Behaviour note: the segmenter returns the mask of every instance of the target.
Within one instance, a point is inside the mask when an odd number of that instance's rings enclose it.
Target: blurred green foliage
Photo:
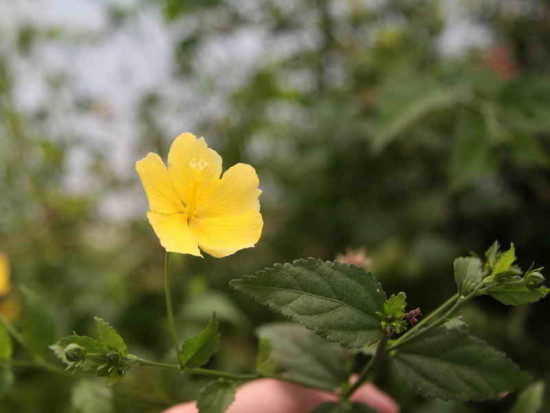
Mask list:
[[[215,309],[220,322],[221,350],[210,362],[210,366],[237,371],[253,371],[256,345],[253,332],[258,325],[276,319],[270,312],[227,287],[228,280],[276,263],[311,256],[329,260],[349,247],[367,247],[372,269],[390,293],[405,290],[410,307],[430,311],[453,291],[452,258],[469,250],[481,250],[498,238],[504,245],[515,241],[524,269],[533,261],[550,268],[550,170],[550,34],[546,17],[550,11],[547,1],[461,3],[468,18],[489,29],[493,44],[454,56],[441,49],[441,35],[452,18],[441,2],[430,0],[389,0],[370,6],[359,0],[262,1],[252,9],[238,6],[242,2],[168,0],[107,9],[112,25],[132,25],[143,7],[157,7],[170,27],[195,21],[174,48],[174,81],[191,79],[216,95],[217,80],[193,63],[206,42],[251,26],[263,28],[270,42],[282,41],[287,51],[257,64],[238,88],[227,96],[225,108],[203,120],[194,132],[213,139],[228,166],[240,161],[254,164],[260,174],[265,230],[259,246],[222,260],[181,257],[175,261],[180,328],[187,338],[199,332]],[[10,256],[13,282],[37,293],[54,316],[56,337],[76,331],[83,334],[93,329],[93,316],[101,316],[117,327],[135,354],[172,361],[161,288],[163,252],[145,219],[145,206],[137,177],[121,177],[105,157],[110,148],[101,148],[75,134],[61,133],[46,126],[54,105],[29,113],[18,107],[14,91],[16,60],[31,55],[36,43],[54,42],[70,33],[29,24],[19,26],[14,55],[0,51],[0,250]],[[12,389],[3,393],[0,412],[106,411],[153,412],[178,401],[195,398],[204,381],[186,379],[176,373],[143,368],[109,390],[94,382],[33,369],[17,368]],[[549,302],[509,309],[484,299],[465,308],[464,317],[476,334],[505,351],[527,371],[542,380],[550,380],[550,353],[536,350],[550,346]],[[136,159],[148,151],[165,153],[173,136],[166,136],[162,127],[163,96],[148,92],[136,104],[140,134],[135,137]],[[383,387],[401,402],[403,411],[433,412],[508,411],[516,396],[485,404],[428,403],[409,393],[387,376]],[[113,219],[101,214],[101,205],[110,195],[130,191],[134,203],[144,203],[144,215]],[[81,150],[92,160],[86,172],[91,183],[80,191],[70,190],[66,184],[71,175],[70,154]],[[66,79],[61,76],[49,80],[52,104]],[[82,100],[77,109],[94,112],[95,103]],[[314,40],[305,47],[297,47],[304,31]],[[25,358],[23,348],[13,350]]]

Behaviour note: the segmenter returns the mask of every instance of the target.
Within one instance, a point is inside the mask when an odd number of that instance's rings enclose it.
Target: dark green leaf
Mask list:
[[[256,358],[256,370],[260,373],[265,376],[269,376],[273,375],[276,371],[277,367],[276,361],[271,357],[272,352],[272,348],[270,340],[261,337],[259,341],[257,357]]]
[[[488,294],[505,305],[511,305],[515,306],[522,305],[538,301],[546,296],[550,291],[547,287],[542,287],[532,290],[528,288],[522,283],[516,283],[512,284],[497,286],[490,290]],[[513,280],[521,281],[521,277],[515,277],[511,279]]]
[[[317,387],[333,390],[348,380],[348,372],[349,356],[346,350],[340,346],[322,339],[311,331],[297,324],[291,323],[274,323],[262,326],[257,330],[260,338],[269,340],[272,347],[271,357],[287,377],[305,382]]]
[[[331,402],[327,402],[329,403],[324,403],[314,408],[310,413],[374,413],[377,411],[370,406],[360,403],[353,403],[345,402],[341,403]]]
[[[467,295],[471,293],[480,282],[482,281],[483,277],[482,263],[480,259],[473,257],[460,257],[454,260],[454,277],[459,293],[463,295]]]
[[[457,129],[457,135],[452,149],[449,167],[449,173],[451,185],[454,189],[460,189],[473,183],[480,178],[494,171],[496,167],[496,159],[489,141],[486,136],[486,130],[484,121],[479,115],[473,114],[463,115]]]
[[[410,384],[417,392],[426,397],[461,401],[494,399],[500,397],[502,393],[511,391],[526,384],[529,380],[529,376],[521,371],[510,359],[481,340],[471,336],[462,328],[450,328],[443,326],[399,348],[391,359],[391,365],[393,370]]]
[[[206,327],[202,330],[200,334],[185,341],[181,353],[181,357],[183,362],[186,367],[191,368],[199,367],[207,363],[210,358],[215,352],[219,343],[220,337],[218,331],[219,323],[214,313]]]
[[[339,342],[348,347],[359,347],[375,342],[381,338],[382,332],[379,319],[375,313],[382,311],[386,296],[375,277],[360,267],[334,262],[324,262],[319,259],[295,260],[292,264],[277,264],[272,268],[260,271],[253,275],[231,281],[231,286],[252,296],[274,310],[291,317],[329,340]]]
[[[236,389],[235,384],[231,382],[223,380],[219,380],[209,384],[200,391],[197,402],[197,406],[200,413],[222,413],[233,403]]]
[[[21,333],[24,340],[28,347],[35,353],[39,354],[45,352],[50,344],[55,340],[55,326],[53,318],[49,309],[45,306],[43,302],[35,293],[21,285],[20,290],[23,296],[24,302],[24,308],[21,321]]]
[[[544,381],[539,381],[531,384],[520,393],[510,413],[536,413],[542,411],[544,395],[545,385]]]
[[[127,347],[123,339],[113,327],[101,318],[95,317],[96,329],[98,338],[98,342],[103,346],[110,350],[115,351],[123,355],[127,355]]]
[[[7,393],[11,388],[13,386],[14,380],[14,376],[12,371],[9,367],[4,365],[0,365],[0,396],[2,396]]]
[[[0,323],[0,361],[6,361],[10,360],[12,355],[13,349],[12,342],[8,332],[4,325]]]
[[[74,411],[78,413],[109,413],[114,412],[112,398],[112,392],[111,388],[107,386],[99,380],[95,380],[83,379],[78,382],[72,391],[71,402]]]

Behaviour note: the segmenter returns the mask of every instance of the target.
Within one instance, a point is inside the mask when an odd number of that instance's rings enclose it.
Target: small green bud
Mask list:
[[[68,361],[73,362],[78,362],[82,360],[86,357],[87,352],[85,348],[77,344],[73,343],[71,343],[65,348],[64,352],[66,357]]]
[[[543,285],[545,281],[545,277],[539,272],[538,271],[535,271],[528,273],[525,278],[525,284],[530,290],[534,290],[538,288]]]

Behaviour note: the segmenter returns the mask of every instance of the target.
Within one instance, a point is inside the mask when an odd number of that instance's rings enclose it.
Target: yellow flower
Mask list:
[[[4,254],[0,254],[0,315],[6,318],[7,320],[12,321],[17,318],[20,312],[20,308],[19,303],[14,294],[10,294],[12,291],[10,279],[10,273],[8,257]]]
[[[167,168],[158,154],[150,153],[136,164],[136,169],[140,177],[149,202],[150,211],[147,216],[162,245],[167,251],[202,256],[199,248],[216,258],[224,257],[244,248],[253,247],[260,238],[263,224],[259,202],[259,180],[253,166],[240,163],[230,168],[220,177],[222,169],[222,159],[215,151],[209,148],[203,138],[197,139],[192,133],[184,133],[176,138],[170,149]]]

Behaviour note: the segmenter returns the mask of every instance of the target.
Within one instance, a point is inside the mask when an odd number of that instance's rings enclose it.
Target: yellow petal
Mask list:
[[[7,256],[4,254],[0,254],[0,296],[3,296],[9,293],[11,288],[10,277],[9,264]]]
[[[153,153],[149,153],[146,157],[136,163],[136,169],[140,177],[149,202],[151,211],[166,214],[170,214],[180,212],[184,209],[182,202],[178,196],[166,167],[159,156]]]
[[[190,221],[190,228],[201,249],[213,256],[219,258],[230,255],[243,248],[253,247],[260,238],[263,224],[262,217],[258,211],[252,211],[244,214],[223,216],[206,218],[192,218]]]
[[[198,256],[202,256],[198,248],[198,246],[189,228],[186,215],[181,213],[175,214],[161,214],[150,211],[147,215],[150,223],[159,239],[162,246],[169,252],[173,252]]]
[[[258,189],[259,180],[255,170],[252,166],[245,164],[239,163],[228,169],[224,174],[221,180],[200,198],[196,209],[194,215],[199,218],[220,216],[221,215],[237,215],[247,213],[245,212],[259,211],[260,207],[258,198],[262,191]]]
[[[194,208],[197,195],[220,177],[222,166],[222,159],[215,151],[209,148],[203,138],[197,139],[192,133],[184,133],[176,138],[171,147],[168,158],[169,171],[178,194],[185,204]]]

